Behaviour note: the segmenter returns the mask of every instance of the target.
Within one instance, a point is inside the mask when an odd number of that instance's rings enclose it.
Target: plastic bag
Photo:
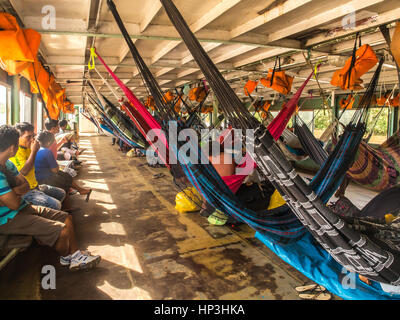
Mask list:
[[[193,187],[189,187],[180,192],[176,195],[175,203],[176,203],[175,209],[180,213],[191,212],[199,211],[200,209],[199,205],[202,201],[202,198],[198,191]]]

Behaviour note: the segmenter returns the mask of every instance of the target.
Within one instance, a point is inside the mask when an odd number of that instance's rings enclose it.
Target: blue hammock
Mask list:
[[[354,280],[355,288],[346,288],[347,283],[345,277],[349,275],[339,263],[331,257],[327,251],[317,244],[316,245],[314,239],[310,234],[306,234],[303,238],[295,243],[283,246],[272,242],[265,236],[257,232],[255,236],[258,239],[283,260],[295,268],[311,280],[323,286],[330,292],[344,299],[353,300],[400,300],[400,295],[396,295],[388,293],[382,290],[380,286],[377,282],[372,282],[372,286],[369,286],[359,279],[358,274],[354,274]],[[345,282],[345,286],[341,285]]]

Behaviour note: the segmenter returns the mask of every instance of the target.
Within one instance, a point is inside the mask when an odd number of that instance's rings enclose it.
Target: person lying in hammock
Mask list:
[[[226,153],[223,145],[216,141],[210,141],[209,146],[208,154],[208,158],[210,162],[214,167],[218,174],[222,177],[231,176],[235,174],[236,165],[233,158],[233,154]],[[210,223],[216,225],[224,225],[228,220],[228,216],[221,212],[214,209],[215,208],[204,199],[202,204],[202,208],[200,212],[201,216],[207,217]]]
[[[68,196],[71,188],[77,191],[82,195],[86,195],[86,202],[88,202],[92,189],[84,188],[78,185],[73,179],[70,175],[60,170],[57,162],[53,154],[49,148],[54,142],[54,135],[47,131],[43,131],[38,135],[37,139],[39,142],[41,147],[37,154],[35,162],[36,174],[36,178],[39,184],[45,184],[61,188],[66,191]]]

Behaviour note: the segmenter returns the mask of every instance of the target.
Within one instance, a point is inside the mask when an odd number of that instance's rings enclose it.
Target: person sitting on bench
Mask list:
[[[57,162],[53,154],[49,148],[54,142],[54,136],[51,132],[43,131],[39,133],[37,138],[39,142],[41,147],[38,152],[36,158],[35,162],[36,174],[36,178],[40,184],[45,184],[61,188],[69,194],[71,188],[76,190],[82,195],[86,195],[86,201],[88,201],[91,193],[93,189],[84,188],[78,185],[73,179],[70,175],[60,170]]]
[[[60,148],[64,155],[63,155],[66,160],[75,159],[73,160],[78,160],[77,157],[82,154],[85,150],[86,149],[79,149],[79,148],[76,142],[76,135],[71,132],[70,136],[65,138],[67,141]],[[68,123],[68,121],[64,119],[59,122],[59,133],[55,133],[55,137],[63,135],[70,133],[67,129]],[[52,130],[55,131],[56,129]]]
[[[21,175],[23,175],[29,183],[30,189],[27,193],[22,196],[24,200],[33,205],[48,207],[53,209],[60,210],[62,207],[62,203],[66,197],[66,192],[62,189],[47,185],[39,185],[35,176],[35,166],[34,166],[36,155],[40,147],[39,143],[35,138],[34,128],[30,123],[25,122],[15,125],[15,127],[19,133],[19,145],[18,150],[15,156],[9,159],[17,168]]]
[[[60,128],[59,127],[59,122],[58,120],[48,119],[45,122],[45,130],[55,135],[58,133],[59,133]],[[58,151],[65,142],[66,144],[67,140],[66,139],[62,139],[58,142],[55,140],[49,148],[53,154],[55,159],[57,159]]]
[[[31,236],[41,245],[48,246],[54,248],[60,256],[60,263],[65,266],[69,266],[70,271],[94,267],[100,262],[101,257],[97,255],[92,255],[88,252],[79,250],[76,240],[72,217],[65,212],[43,207],[30,206],[21,196],[29,190],[29,186],[24,177],[18,171],[12,162],[7,159],[14,157],[18,149],[19,137],[18,131],[14,128],[8,125],[4,125],[0,127],[0,235],[27,235]]]

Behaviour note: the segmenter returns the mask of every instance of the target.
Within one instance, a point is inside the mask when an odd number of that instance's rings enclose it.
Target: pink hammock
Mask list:
[[[246,178],[257,166],[256,164],[248,153],[247,153],[242,162],[242,163],[236,167],[241,169],[239,173],[239,174],[229,176],[221,177],[233,193],[236,193]]]
[[[296,109],[301,95],[305,87],[308,83],[311,78],[314,74],[314,71],[313,71],[296,93],[283,107],[279,113],[269,125],[268,130],[275,140],[279,139]]]
[[[143,135],[149,143],[157,153],[166,166],[169,168],[169,164],[168,153],[169,155],[167,138],[165,136],[160,125],[154,118],[146,108],[142,104],[132,92],[114,73],[108,66],[95,49],[96,55],[100,61],[118,85],[123,91],[125,95],[129,100],[130,104],[124,103],[123,108],[126,113],[132,120]],[[158,149],[154,146],[154,142],[148,136],[148,132],[154,129],[158,136],[158,139],[161,139],[162,144],[165,146],[166,154],[161,154]]]

